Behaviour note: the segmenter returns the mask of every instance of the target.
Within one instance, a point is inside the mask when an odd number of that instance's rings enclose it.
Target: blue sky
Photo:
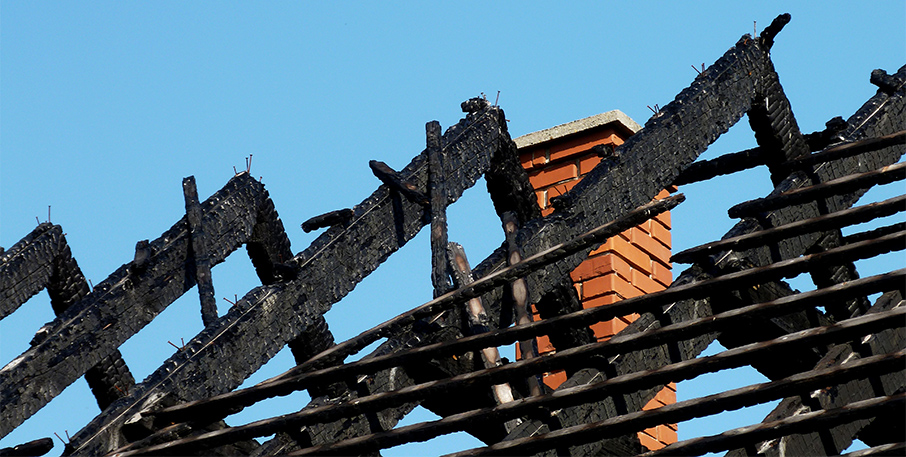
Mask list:
[[[424,123],[436,119],[446,128],[462,117],[458,103],[482,92],[500,100],[513,137],[617,108],[643,125],[651,114],[646,105],[665,105],[697,75],[690,66],[710,65],[744,34],[762,30],[778,13],[791,12],[792,21],[777,38],[771,55],[803,132],[819,131],[832,116],[847,117],[875,92],[867,79],[875,67],[894,72],[906,61],[906,5],[901,1],[836,2],[572,2],[568,7],[552,2],[472,2],[379,4],[294,2],[1,2],[0,7],[0,246],[9,247],[34,228],[36,217],[61,225],[84,274],[96,284],[133,256],[135,241],[156,238],[184,214],[181,178],[195,175],[201,200],[218,190],[253,154],[252,175],[263,178],[297,253],[318,234],[304,234],[298,225],[311,216],[359,203],[379,185],[366,164],[374,158],[399,169],[424,147]],[[326,315],[338,341],[431,298],[429,242],[422,233]],[[771,187],[766,172],[756,170],[681,189],[690,198],[673,213],[675,251],[718,238],[734,224],[723,211],[734,203],[768,194]],[[174,351],[167,341],[188,340],[201,329],[197,295],[192,290],[120,349],[137,380],[151,372]],[[500,243],[502,234],[481,182],[450,209],[450,239],[462,243],[475,264]],[[0,443],[1,447],[80,428],[98,411],[82,379]],[[53,316],[44,291],[0,324],[0,365],[25,350],[33,333]],[[212,271],[218,300],[246,292],[259,284],[242,249]],[[755,146],[745,119],[705,153],[707,158]],[[455,436],[384,455],[436,453],[477,445],[470,437]],[[306,397],[302,394],[246,411],[231,424],[301,408]],[[680,439],[718,431],[735,419],[680,424]],[[291,358],[285,350],[249,383],[290,368]],[[901,257],[886,257],[859,270],[865,275],[904,264]],[[713,382],[680,388],[680,399],[702,394]],[[761,380],[751,373],[740,373],[721,383],[747,384]],[[734,426],[760,420],[769,408],[749,414]],[[903,193],[899,183],[876,195]]]

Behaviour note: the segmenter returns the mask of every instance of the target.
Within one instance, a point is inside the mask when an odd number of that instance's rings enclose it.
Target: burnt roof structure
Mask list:
[[[901,223],[843,237],[841,228],[904,211],[906,196],[854,207],[869,187],[904,180],[906,65],[892,75],[876,69],[871,76],[879,91],[847,120],[833,119],[822,133],[802,134],[769,57],[774,38],[790,17],[783,14],[757,37],[746,35],[569,192],[556,200],[554,213],[542,218],[501,109],[480,98],[462,103],[467,116],[442,134],[437,122],[426,124],[427,147],[399,172],[373,160],[371,167],[384,184],[358,205],[310,219],[304,229],[329,228],[306,249],[293,255],[282,223],[263,185],[243,171],[201,203],[192,178],[184,180],[186,215],[156,240],[137,243],[134,259],[91,289],[72,257],[61,227],[46,222],[0,255],[0,318],[7,316],[38,291],[48,289],[57,318],[38,331],[29,349],[0,370],[0,436],[5,436],[83,374],[103,411],[71,438],[66,455],[224,454],[261,455],[373,454],[388,447],[458,431],[470,432],[488,445],[454,455],[636,455],[644,452],[634,433],[661,423],[677,422],[780,399],[780,404],[762,423],[677,443],[646,455],[685,455],[727,451],[733,455],[829,455],[841,453],[856,437],[873,448],[859,455],[903,452],[906,409],[905,269],[860,279],[853,262],[906,248],[906,227]],[[651,201],[665,186],[690,183],[757,166],[767,166],[775,189],[764,198],[735,205],[729,213],[741,221],[720,240],[675,254],[673,261],[691,264],[668,289],[593,309],[577,310],[569,301],[569,273],[601,242],[682,202],[682,195]],[[323,314],[425,226],[430,224],[435,298],[347,341],[335,343]],[[135,383],[117,348],[180,296],[198,284],[204,328],[143,382]],[[445,210],[482,176],[505,228],[502,246],[469,271],[451,264]],[[641,409],[665,384],[740,366],[753,366],[771,381],[681,402],[649,411]],[[212,306],[211,268],[244,244],[261,282],[221,317]],[[306,388],[314,400],[300,412],[230,427],[222,419],[244,407]],[[506,364],[489,363],[483,349],[550,334],[557,353]],[[746,114],[759,147],[696,163],[701,153]],[[250,388],[236,388],[287,344],[298,366]],[[513,306],[544,301],[556,304],[562,315],[513,327]],[[609,341],[593,342],[587,328],[596,322],[632,313],[642,316]],[[525,378],[561,368],[571,375],[556,391],[533,392]],[[399,428],[396,423],[419,404],[443,418]],[[6,455],[45,453],[54,444],[45,439],[1,450]],[[800,294],[783,279],[809,273],[817,289]],[[380,340],[379,349],[355,363],[344,360]],[[698,356],[715,339],[729,350],[707,357]],[[513,400],[496,401],[492,391],[506,383]],[[477,298],[485,309],[467,314],[465,304]],[[277,434],[261,444],[253,439]]]

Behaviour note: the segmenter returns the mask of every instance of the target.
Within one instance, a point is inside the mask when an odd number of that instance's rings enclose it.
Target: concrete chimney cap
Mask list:
[[[569,135],[582,132],[590,129],[608,124],[616,123],[634,134],[643,127],[637,123],[624,113],[618,110],[613,110],[607,112],[574,121],[543,130],[527,134],[519,137],[514,140],[518,148],[528,147],[565,137]]]

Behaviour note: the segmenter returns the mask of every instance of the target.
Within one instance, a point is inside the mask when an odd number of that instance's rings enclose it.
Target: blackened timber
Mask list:
[[[456,243],[449,243],[447,251],[452,265],[455,281],[457,287],[465,287],[474,282],[471,276],[471,269],[462,246]],[[473,297],[466,302],[465,311],[469,334],[474,335],[482,334],[489,331],[489,320],[484,306],[479,297]],[[503,365],[496,345],[479,349],[484,368],[491,368]],[[513,401],[514,397],[511,386],[506,383],[492,385],[491,391],[496,403],[501,404]]]
[[[779,77],[774,70],[773,65],[768,56],[765,56],[767,70],[752,102],[752,106],[748,114],[749,123],[755,135],[756,140],[760,148],[771,153],[764,154],[764,160],[770,171],[772,181],[775,186],[784,180],[790,172],[785,169],[777,167],[786,162],[800,157],[807,156],[810,152],[807,142],[800,131],[788,100],[779,81]]]
[[[164,420],[190,420],[194,417],[217,414],[218,410],[225,410],[252,404],[263,399],[286,394],[314,383],[346,378],[384,368],[402,365],[472,350],[491,344],[510,344],[525,336],[535,336],[555,325],[574,325],[579,318],[583,318],[579,323],[594,322],[637,311],[640,300],[628,299],[608,306],[590,309],[572,315],[533,323],[523,327],[515,327],[485,335],[464,338],[455,342],[425,346],[402,353],[369,359],[301,375],[297,379],[276,381],[186,405],[179,405],[159,411],[151,411],[145,414],[157,416]],[[757,304],[692,321],[678,323],[649,332],[619,335],[608,340],[565,351],[533,361],[523,361],[504,366],[505,371],[519,371],[512,376],[535,370],[564,368],[556,361],[568,359],[587,360],[591,356],[609,356],[654,347],[666,341],[681,339],[731,327],[751,317],[779,315],[807,307],[820,304],[829,299],[838,299],[884,291],[897,287],[906,277],[906,269],[890,273],[857,280],[849,283],[787,297],[773,302]],[[791,341],[787,348],[795,346],[794,337],[786,337],[781,341]],[[628,301],[635,301],[635,307],[618,306]],[[605,313],[608,307],[619,307],[614,312]],[[471,379],[483,374],[473,373],[468,375]],[[541,364],[539,368],[521,368]]]
[[[765,158],[766,154],[762,147],[757,147],[738,152],[723,155],[711,160],[706,160],[693,163],[686,168],[682,173],[675,178],[671,185],[677,186],[684,185],[707,180],[715,177],[734,173],[766,164]]]
[[[118,346],[145,325],[170,303],[195,284],[184,272],[188,241],[185,222],[180,221],[149,246],[154,253],[142,274],[131,274],[129,264],[123,266],[47,326],[46,337],[0,371],[0,389],[21,389],[21,395],[0,395],[1,430],[4,435],[105,357],[115,354]],[[234,178],[224,189],[203,204],[207,232],[222,236],[225,245],[215,250],[214,257],[218,262],[244,240],[254,223],[254,212],[247,218],[242,217],[260,195],[255,187],[248,185],[244,176]],[[58,356],[63,347],[69,356],[64,359]],[[211,211],[222,206],[223,210]],[[121,391],[129,386],[120,386]]]
[[[191,254],[189,258],[189,269],[194,262],[195,278],[197,283],[201,306],[202,325],[206,326],[214,322],[218,316],[217,308],[210,266],[205,250],[204,230],[201,224],[201,210],[194,175],[183,179],[183,189],[185,201],[187,226],[190,240]]]
[[[40,456],[45,454],[51,450],[54,447],[53,438],[42,438],[40,439],[14,446],[0,449],[0,456],[4,457],[23,456]]]
[[[431,217],[431,230],[430,234],[432,257],[432,266],[431,277],[435,298],[442,295],[451,289],[449,263],[447,255],[447,245],[448,241],[446,212],[447,198],[443,172],[443,150],[441,146],[441,127],[438,121],[433,121],[426,124],[426,140],[429,170],[428,183]]]
[[[318,229],[335,225],[345,225],[351,220],[354,214],[352,210],[353,209],[346,208],[333,211],[312,217],[301,224],[301,227],[304,232],[308,233]]]
[[[295,368],[279,377],[290,376],[318,366],[325,361],[343,358],[356,353],[381,338],[393,334],[395,330],[411,325],[419,319],[447,310],[471,298],[484,295],[518,277],[525,276],[531,272],[557,261],[584,251],[644,221],[673,208],[685,199],[682,193],[643,205],[620,219],[604,224],[563,243],[552,246],[532,256],[526,258],[517,265],[500,269],[477,280],[469,286],[452,291],[419,307],[402,314],[383,323],[314,357],[303,366]]]
[[[886,184],[901,180],[906,179],[906,163],[899,163],[876,170],[852,175],[811,186],[796,189],[766,198],[760,198],[735,205],[727,211],[731,218],[753,217],[762,212],[815,200],[824,197],[849,193],[861,189],[866,189],[876,185]]]
[[[808,407],[827,409],[841,407],[853,402],[875,396],[891,394],[902,390],[906,382],[906,374],[898,372],[882,376],[850,381],[830,389],[813,392],[808,399],[816,403]],[[823,358],[816,363],[813,368],[823,368],[842,364],[865,355],[888,353],[901,350],[906,346],[906,331],[901,322],[900,326],[884,330],[876,330],[866,336],[849,341],[841,340],[829,349]],[[786,453],[793,455],[810,455],[825,453],[824,446],[817,433],[786,437],[783,444]],[[864,420],[828,429],[832,442],[828,443],[837,450],[848,448],[857,434],[867,425],[874,421]],[[895,288],[880,297],[864,317],[904,310],[903,293]],[[799,396],[791,396],[783,400],[765,419],[764,422],[774,421],[795,415],[804,410],[803,399]],[[783,454],[778,442],[771,441],[758,445],[762,453],[768,456],[778,456]],[[737,449],[728,454],[732,456],[741,456],[747,453],[741,449]]]
[[[664,384],[675,380],[688,379],[707,373],[744,366],[754,357],[798,346],[806,346],[832,340],[842,340],[848,337],[837,330],[819,329],[809,329],[783,338],[729,350],[710,357],[693,359],[653,370],[637,372],[576,387],[559,390],[554,394],[522,399],[504,405],[461,413],[435,421],[399,428],[389,432],[360,437],[344,443],[315,447],[305,452],[314,454],[329,453],[357,453],[376,450],[418,440],[424,440],[443,434],[455,432],[474,423],[492,420],[496,421],[523,416],[538,411],[550,411],[579,404],[616,393],[630,391],[649,385]],[[676,422],[675,418],[654,419],[650,426],[668,422]],[[898,361],[886,360],[882,364],[892,364],[895,370],[904,356],[900,353]],[[866,331],[862,324],[858,324],[859,330],[849,331],[850,336]],[[888,317],[887,326],[897,326],[892,317]],[[818,381],[824,388],[829,380],[823,379]],[[857,377],[863,377],[865,373],[855,373]],[[854,321],[844,324],[852,327]],[[871,327],[872,331],[882,327]],[[634,432],[648,426],[637,428]]]
[[[870,82],[878,87],[882,91],[889,95],[894,93],[904,85],[904,80],[888,74],[882,69],[876,69],[871,72]]]
[[[381,161],[371,160],[369,166],[376,177],[389,187],[399,192],[403,195],[411,202],[425,205],[429,203],[428,197],[423,193],[419,191],[415,185],[402,179],[397,172]]]
[[[791,171],[803,169],[810,166],[843,158],[851,157],[862,153],[875,151],[887,147],[906,144],[906,131],[902,130],[897,132],[884,135],[878,137],[852,141],[842,144],[835,145],[815,154],[803,157],[787,162],[783,166]]]
[[[876,218],[889,216],[906,210],[906,194],[886,200],[844,210],[834,213],[794,222],[784,225],[721,240],[685,250],[672,256],[671,261],[681,263],[692,263],[719,252],[732,250],[739,251],[808,233],[821,232],[866,222],[870,221]]]
[[[906,442],[901,441],[880,445],[844,454],[842,454],[842,457],[858,457],[881,456],[900,456],[906,453]]]
[[[837,265],[829,265],[812,269],[809,273],[816,287],[822,288],[856,279],[859,275],[853,262],[847,262]],[[825,306],[825,316],[835,320],[842,320],[855,315],[860,315],[867,311],[871,305],[867,297],[862,296],[852,300],[828,302]],[[817,242],[809,252],[817,252],[843,245],[843,236],[841,230],[829,230],[822,239]]]
[[[866,373],[882,373],[896,371],[904,360],[904,354],[900,352],[895,354],[883,355],[852,363],[848,366],[806,372],[773,382],[753,385],[660,407],[653,410],[641,411],[595,423],[591,423],[560,430],[528,439],[507,442],[481,449],[476,449],[450,454],[451,456],[504,455],[527,455],[560,446],[573,446],[616,434],[636,432],[665,423],[676,423],[743,407],[755,405],[800,392],[824,387],[857,378]],[[694,455],[682,450],[675,455]]]
[[[745,366],[745,359],[752,354],[773,350],[773,342],[719,354],[710,358],[695,359],[648,372],[635,373],[557,392],[541,397],[522,399],[510,404],[479,410],[475,410],[433,421],[398,428],[392,431],[359,437],[343,442],[313,447],[293,455],[359,454],[417,441],[422,441],[444,434],[460,431],[465,424],[499,420],[540,410],[551,410],[584,402],[594,398],[634,388],[648,375],[666,379],[686,379],[715,370],[715,359],[723,359],[721,368],[725,369],[734,366]],[[898,370],[905,356],[901,350],[898,354],[875,356],[867,360],[858,360],[844,367],[818,369],[776,382],[745,388],[688,401],[676,406],[636,414],[630,418],[623,418],[609,423],[607,433],[613,433],[615,426],[622,427],[630,433],[665,423],[682,421],[722,411],[727,402],[739,407],[743,402],[755,404],[805,390],[824,387],[866,375],[858,370],[866,368],[880,373]],[[724,362],[732,358],[737,360],[731,364]]]
[[[515,278],[510,286],[510,294],[515,312],[516,326],[522,326],[530,324],[532,320],[529,307],[526,282],[524,278]],[[508,265],[512,266],[522,260],[522,256],[514,239],[515,233],[518,227],[515,212],[506,212],[502,218],[508,252]],[[533,338],[519,341],[520,355],[522,359],[527,360],[538,357],[537,341]],[[537,396],[542,394],[541,382],[537,375],[532,375],[527,380],[530,396]]]
[[[0,254],[0,319],[4,318],[13,312],[30,298],[46,287],[53,272],[53,259],[59,255],[63,247],[64,240],[62,230],[59,226],[48,223],[41,223],[31,232],[7,250]]]
[[[702,319],[695,323],[673,324],[658,330],[651,335],[637,334],[596,343],[591,347],[575,348],[541,359],[527,360],[500,367],[469,373],[435,382],[406,387],[384,394],[358,398],[350,401],[259,421],[215,433],[185,439],[140,451],[145,454],[165,450],[185,452],[193,446],[222,444],[236,440],[268,435],[282,429],[352,416],[368,411],[373,411],[424,398],[444,392],[452,393],[457,384],[490,383],[540,369],[556,368],[555,360],[567,358],[586,358],[593,353],[612,354],[660,343],[714,326],[716,319]],[[810,329],[778,339],[729,350],[710,357],[689,360],[650,371],[634,373],[572,389],[558,390],[556,394],[528,398],[496,407],[454,416],[444,421],[447,425],[458,422],[463,426],[470,420],[481,420],[483,415],[489,415],[495,419],[506,418],[525,413],[533,409],[558,408],[571,404],[576,404],[618,391],[632,391],[641,387],[694,377],[706,373],[744,366],[757,354],[775,353],[795,346],[819,344],[830,341],[845,341],[864,334],[897,327],[899,320],[906,316],[906,309],[901,308],[852,319],[826,327]],[[738,317],[751,312],[785,312],[782,308],[807,305],[826,296],[828,292],[812,293],[807,299],[786,300],[782,303],[755,306],[716,317],[722,321],[715,325],[730,326]],[[899,368],[903,353],[894,361],[885,360],[884,364],[892,363],[895,369]],[[635,341],[643,344],[637,345],[630,343]]]
[[[847,236],[844,236],[842,240],[842,244],[850,244],[868,239],[872,239],[892,233],[906,230],[906,222],[897,223],[885,226],[872,230],[855,233]]]
[[[893,96],[878,92],[848,119],[846,129],[839,135],[844,142],[890,134],[901,129],[901,120],[906,114],[906,99],[901,91]],[[743,93],[754,93],[754,85],[742,90],[737,84],[748,83],[747,76],[761,77],[764,73],[763,61],[756,63],[749,59],[763,56],[764,49],[751,49],[745,36],[738,44],[712,67],[728,71],[720,76],[736,72],[746,73],[725,86],[718,77],[713,79],[714,90],[725,90],[730,93],[718,94],[716,98],[727,102],[717,113],[712,109],[709,114],[723,116],[748,107],[748,102],[739,99]],[[690,151],[676,150],[674,158],[647,159],[643,156],[627,161],[638,166],[636,175],[654,178],[650,183],[636,183],[631,177],[621,177],[623,187],[612,185],[600,187],[594,195],[619,195],[628,188],[643,189],[650,185],[652,194],[666,186],[679,173],[671,174],[669,164],[678,162],[677,171],[688,165],[683,159]],[[906,149],[897,144],[836,162],[830,166],[818,167],[814,173],[822,182],[849,175],[855,171],[868,171],[896,163]],[[638,150],[658,151],[678,143],[668,139],[675,136],[689,142],[690,135],[682,136],[687,120],[699,118],[687,115],[684,120],[672,119],[678,125],[669,129],[648,129],[672,118],[666,114],[688,105],[678,103],[674,108],[661,110],[664,114],[652,118],[645,128],[619,147],[619,151],[632,151],[638,145],[658,138],[655,143]],[[742,258],[752,265],[766,265],[775,261],[768,248],[757,248],[741,253],[733,253],[719,260],[718,265],[695,265],[678,276],[673,285],[692,283],[711,277],[714,273],[712,267],[720,271]],[[615,372],[620,373],[661,366],[670,362],[666,354],[628,354],[613,360]],[[711,299],[682,300],[668,308],[666,313],[673,322],[710,315]],[[612,417],[617,411],[603,404],[563,410],[558,418],[565,425],[583,423],[590,414]],[[770,213],[767,222],[774,226],[820,215],[818,209],[802,205],[794,211],[783,209]],[[777,250],[783,259],[802,255],[817,240],[818,236],[802,236],[780,243]],[[606,182],[607,177],[596,178],[596,169],[614,178],[613,167],[604,167],[600,165],[565,195],[585,193],[587,186],[599,187]],[[713,341],[717,335],[705,335],[682,342],[681,355],[685,358],[695,357]],[[650,330],[660,325],[654,315],[644,314],[623,331],[629,333]],[[862,194],[858,192],[828,199],[829,212],[849,208]],[[651,389],[647,391],[625,396],[631,409],[641,409],[660,389]],[[775,188],[775,194],[812,182],[805,174],[795,173]],[[725,238],[760,230],[757,220],[745,219],[728,232]],[[535,421],[528,421],[508,439],[530,436],[545,425]],[[723,127],[734,124],[734,119],[719,121],[712,117],[710,126],[695,124],[697,129],[715,129],[715,137],[724,131]],[[619,203],[604,203],[583,208],[585,219],[594,220],[596,208],[615,208]],[[647,163],[659,163],[667,178],[661,181],[641,166]],[[576,257],[576,263],[564,262],[560,275],[565,275],[583,259]],[[524,251],[531,252],[528,241],[539,235],[522,234]],[[685,96],[697,88],[695,83],[676,99],[692,102]],[[695,139],[712,142],[705,132],[691,135]],[[551,222],[542,225],[548,236],[555,231]],[[707,69],[705,75],[696,78],[696,84],[711,80]],[[599,451],[599,447],[590,445],[583,450],[591,455]],[[745,50],[746,65],[740,64],[740,49]],[[692,106],[709,106],[707,102],[697,101]],[[549,286],[541,281],[535,284],[542,288]],[[906,65],[897,73],[906,75]],[[503,254],[495,254],[494,259],[504,259]],[[530,233],[540,232],[540,226]],[[587,382],[577,378],[575,383]],[[566,383],[574,382],[572,376]]]
[[[89,293],[89,285],[72,254],[61,227],[47,223],[41,223],[27,236],[3,254],[0,260],[0,296],[4,297],[4,310],[10,311],[43,288],[47,290],[54,313],[57,317]],[[115,350],[85,372],[86,380],[101,410],[122,395],[134,384],[134,380],[119,352]],[[47,338],[51,330],[49,324],[39,329],[32,342],[33,346]]]
[[[334,226],[326,230],[306,249],[284,263],[296,271],[296,279],[253,289],[233,309],[186,344],[186,349],[175,354],[137,388],[136,392],[106,411],[72,438],[77,454],[103,454],[122,445],[117,435],[118,427],[126,418],[152,407],[161,394],[167,394],[179,401],[195,400],[230,391],[273,356],[289,341],[297,337],[312,324],[314,316],[323,314],[400,247],[416,235],[427,222],[423,206],[403,199],[396,208],[388,186],[379,186],[375,192],[354,208],[355,216],[347,227]],[[445,132],[442,144],[448,159],[444,166],[449,198],[458,198],[466,188],[472,186],[488,167],[489,158],[498,141],[500,109],[490,107],[484,111],[472,113]],[[423,151],[400,174],[401,178],[423,189],[427,180],[427,158]]]
[[[852,403],[840,408],[808,412],[789,418],[733,429],[717,435],[692,439],[676,443],[662,449],[644,454],[645,456],[692,455],[724,450],[753,443],[764,440],[797,435],[809,432],[817,431],[856,420],[874,417],[884,414],[906,414],[906,392],[894,395],[873,398]]]

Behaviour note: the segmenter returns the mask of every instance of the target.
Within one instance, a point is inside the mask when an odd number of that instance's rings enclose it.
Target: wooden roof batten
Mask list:
[[[834,118],[823,132],[801,134],[769,55],[775,37],[791,17],[782,14],[757,37],[746,35],[641,128],[616,110],[589,119],[593,127],[617,122],[636,133],[557,202],[554,213],[542,218],[527,176],[518,163],[517,147],[572,135],[583,124],[569,123],[511,141],[502,110],[480,98],[462,103],[465,118],[442,134],[436,121],[426,124],[426,149],[398,172],[375,160],[371,167],[384,184],[358,205],[316,217],[302,225],[307,230],[329,227],[306,249],[293,256],[282,223],[263,185],[242,172],[206,201],[199,203],[192,178],[184,181],[187,215],[155,241],[138,242],[134,259],[89,291],[58,226],[43,224],[10,249],[0,252],[0,319],[43,287],[66,299],[55,320],[40,330],[31,348],[0,371],[0,436],[5,436],[77,378],[101,367],[102,412],[70,439],[65,455],[127,455],[207,453],[315,455],[365,453],[463,430],[488,445],[454,455],[529,454],[640,454],[646,452],[634,434],[642,429],[780,399],[781,403],[761,424],[673,444],[650,455],[716,452],[808,455],[841,453],[857,436],[879,453],[903,448],[904,374],[906,269],[859,278],[855,262],[906,249],[903,222],[844,236],[840,230],[902,212],[904,196],[853,207],[868,188],[904,180],[902,119],[906,116],[906,65],[893,74],[871,72],[879,91],[847,120]],[[729,214],[742,219],[720,240],[676,254],[673,261],[693,263],[666,290],[583,311],[568,274],[604,240],[681,203],[682,195],[651,201],[667,185],[700,181],[756,166],[768,166],[774,189],[767,197],[735,206]],[[433,300],[336,345],[323,314],[425,225],[431,226]],[[116,348],[197,282],[205,328],[142,383],[134,384]],[[504,229],[502,246],[469,271],[460,270],[448,250],[445,208],[483,175]],[[646,411],[641,409],[665,384],[739,366],[754,366],[770,381]],[[222,317],[211,310],[210,268],[243,243],[262,282]],[[245,406],[305,388],[314,402],[299,412],[230,427],[222,419]],[[759,147],[708,161],[696,161],[700,153],[746,114]],[[549,334],[557,352],[503,365],[495,347]],[[292,348],[298,366],[253,387],[234,389],[286,344]],[[594,323],[632,313],[641,317],[609,341],[596,342],[587,328]],[[398,428],[396,423],[420,403],[442,419]],[[565,369],[570,378],[555,391],[530,381],[540,373]],[[536,302],[544,320],[514,325],[514,307]],[[37,440],[0,453],[46,453],[53,442]],[[783,279],[810,273],[816,290],[794,291]],[[346,364],[345,359],[380,339],[385,341],[370,357]],[[76,351],[75,364],[60,365],[54,357],[64,346]],[[714,356],[699,355],[715,339],[729,349]],[[147,313],[123,313],[140,305]],[[252,439],[277,433],[262,444]]]

